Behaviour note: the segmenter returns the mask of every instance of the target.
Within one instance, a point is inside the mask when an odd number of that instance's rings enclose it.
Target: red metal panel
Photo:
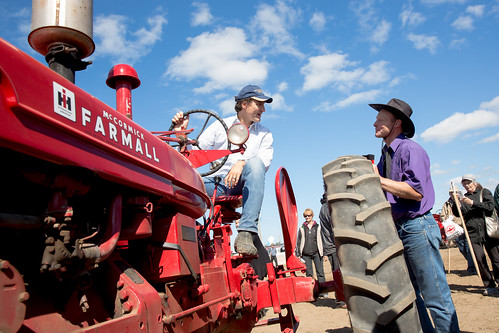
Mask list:
[[[201,216],[209,203],[209,199],[204,192],[204,185],[199,174],[184,157],[152,134],[129,119],[87,93],[26,54],[0,39],[0,118],[0,146],[13,149],[27,154],[60,164],[78,166],[93,170],[101,177],[124,185],[147,190],[162,196],[168,196],[179,204],[191,215]],[[176,187],[191,194],[177,199]],[[192,196],[198,196],[193,205]]]
[[[291,304],[301,302],[310,302],[315,300],[314,295],[314,291],[319,287],[317,287],[314,279],[310,277],[303,277],[292,276],[275,279],[275,285],[279,298],[278,302],[281,305]],[[264,281],[258,280],[258,306],[257,311],[265,307],[273,307],[269,281]]]
[[[182,249],[191,266],[197,275],[200,271],[200,260],[198,252],[197,235],[195,229],[196,221],[184,215],[178,214],[177,216],[156,220],[153,226],[152,243],[150,252],[151,254],[150,262],[143,262],[148,265],[145,271],[149,272],[147,278],[152,281],[170,281],[174,278],[192,274],[178,249],[162,247],[163,243],[172,244],[178,244]]]
[[[285,168],[281,167],[277,170],[275,181],[275,188],[277,201],[283,234],[283,239],[285,247],[286,261],[287,270],[305,270],[305,265],[296,257],[295,253],[297,238],[298,222],[298,218],[295,198],[291,183],[287,172]]]

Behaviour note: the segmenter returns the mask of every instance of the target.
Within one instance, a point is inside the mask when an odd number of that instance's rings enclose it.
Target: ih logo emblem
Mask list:
[[[76,123],[76,115],[75,98],[74,93],[57,83],[53,81],[54,103],[54,112]]]

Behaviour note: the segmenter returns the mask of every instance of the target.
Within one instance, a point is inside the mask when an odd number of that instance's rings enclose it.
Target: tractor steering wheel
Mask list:
[[[198,144],[199,138],[204,131],[209,125],[209,122],[212,117],[217,121],[220,122],[224,129],[227,136],[228,128],[224,121],[218,114],[214,112],[209,110],[199,109],[195,109],[184,112],[184,117],[188,115],[197,114],[202,114],[201,119],[202,125],[199,131],[194,131],[195,135],[195,142],[191,146],[195,146],[199,149],[201,149]],[[203,177],[210,175],[214,173],[220,169],[226,162],[228,158],[228,154],[219,161],[215,161],[210,163],[211,165],[209,170],[199,174]],[[174,148],[180,147],[180,143],[168,142]],[[227,137],[227,149],[231,149],[231,144]],[[176,125],[172,124],[168,131],[173,130]],[[192,116],[190,116],[190,124],[194,120]]]

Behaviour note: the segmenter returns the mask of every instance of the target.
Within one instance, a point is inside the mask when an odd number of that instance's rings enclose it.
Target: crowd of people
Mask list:
[[[430,159],[424,148],[411,139],[415,133],[415,126],[411,118],[413,111],[409,104],[393,97],[387,104],[368,104],[378,112],[373,124],[376,138],[382,139],[383,145],[379,161],[372,169],[379,177],[381,186],[391,207],[392,215],[398,235],[404,247],[404,256],[415,293],[419,318],[423,332],[459,332],[459,323],[439,250],[441,237],[439,226],[431,212],[435,203],[435,194],[430,171]],[[218,195],[243,195],[242,216],[237,227],[238,234],[234,243],[235,251],[242,255],[259,257],[263,252],[267,263],[271,260],[277,265],[275,249],[271,248],[270,253],[261,251],[263,247],[257,233],[261,206],[263,199],[265,176],[273,157],[273,139],[271,131],[259,123],[267,103],[272,103],[272,98],[265,95],[259,86],[249,85],[244,87],[235,98],[235,116],[224,119],[228,126],[238,122],[248,126],[249,134],[244,155],[239,153],[230,155],[224,167],[205,181],[207,192],[211,195],[217,186]],[[490,216],[495,209],[499,209],[499,184],[493,193],[479,184],[474,175],[462,175],[461,184],[466,193],[460,196],[457,188],[451,188],[449,198],[442,208],[442,219],[452,218],[456,223],[465,226],[466,234],[454,241],[467,260],[469,273],[479,272],[484,285],[483,296],[499,295],[499,240],[488,236],[485,224],[485,217]],[[328,260],[333,271],[339,268],[334,239],[334,235],[326,198],[321,198],[320,224],[313,220],[314,214],[312,209],[308,208],[303,212],[304,222],[299,228],[295,254],[305,262],[307,276],[314,276],[314,268],[319,283],[325,281],[323,262]],[[222,126],[216,127],[212,125],[198,138],[200,149],[218,149],[225,144]],[[186,130],[189,119],[180,112],[171,119],[177,130]],[[218,183],[214,180],[215,176],[223,177],[223,182]],[[486,253],[492,264],[492,270],[488,267]]]
[[[487,234],[485,216],[492,216],[494,211],[499,205],[499,183],[496,187],[495,192],[495,197],[489,189],[485,188],[477,182],[475,176],[471,174],[462,175],[461,184],[466,192],[462,195],[458,189],[454,188],[449,191],[451,195],[442,208],[441,216],[446,219],[450,218],[457,224],[461,224],[464,219],[465,232],[456,240],[456,244],[461,252],[468,262],[468,272],[472,274],[476,274],[475,261],[485,288],[482,295],[486,296],[499,295],[499,239],[493,238]],[[487,254],[492,266],[492,271],[488,265],[486,256]],[[467,238],[471,244],[470,248]]]

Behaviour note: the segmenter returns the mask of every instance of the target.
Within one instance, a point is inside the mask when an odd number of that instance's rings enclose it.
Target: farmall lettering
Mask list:
[[[104,109],[100,115],[81,106],[81,124],[86,128],[92,128],[95,133],[99,133],[103,136],[118,143],[143,156],[158,163],[160,162],[156,152],[156,148],[146,141],[144,135],[140,130],[105,110]],[[76,120],[75,93],[53,81],[54,91],[54,111],[55,113],[75,122]]]
[[[156,155],[156,150],[154,146],[150,147],[148,143],[145,141],[143,133],[137,130],[120,119],[104,110],[102,111],[102,115],[95,115],[95,123],[92,119],[92,112],[82,107],[82,125],[86,127],[93,124],[95,133],[101,133],[103,136],[115,141],[146,157],[159,163],[159,160]]]

